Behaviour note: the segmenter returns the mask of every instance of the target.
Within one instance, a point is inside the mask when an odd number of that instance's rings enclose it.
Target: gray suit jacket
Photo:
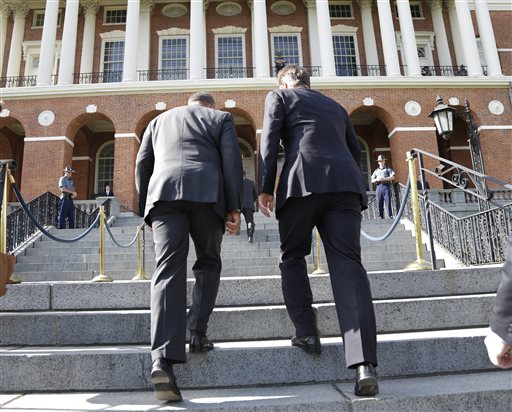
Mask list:
[[[512,234],[508,240],[508,249],[506,253],[506,260],[502,272],[502,280],[498,289],[490,324],[491,330],[501,337],[507,344],[512,344]]]
[[[192,105],[174,108],[161,114],[150,122],[143,137],[136,161],[136,187],[139,194],[139,211],[149,225],[148,213],[156,202],[182,200],[212,204],[217,214],[224,220],[226,213],[241,208],[242,198],[242,163],[235,128],[230,114],[198,105]]]
[[[259,152],[259,192],[273,194],[277,170],[278,151],[280,140],[284,148],[284,163],[276,193],[276,215],[288,197],[303,197],[313,193],[344,192],[360,193],[362,210],[367,208],[367,195],[360,166],[361,156],[361,149],[351,122],[345,109],[332,99],[314,90],[302,88],[277,89],[267,95],[265,103],[265,112]]]

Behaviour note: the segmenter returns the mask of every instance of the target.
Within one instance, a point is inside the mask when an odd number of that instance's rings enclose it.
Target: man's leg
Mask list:
[[[74,203],[72,199],[69,199],[68,201],[69,207],[68,216],[68,220],[69,228],[71,228],[71,229],[75,227],[75,210]]]
[[[325,249],[338,318],[344,342],[346,363],[349,368],[365,362],[377,365],[376,344],[376,328],[375,317],[370,287],[366,271],[361,262],[360,231],[361,225],[360,198],[357,194],[345,192],[331,195],[330,208],[321,216],[318,226]]]
[[[209,318],[214,308],[220,281],[220,276],[222,265],[220,254],[221,250],[221,245],[224,228],[224,223],[209,204],[204,204],[196,203],[191,206],[190,219],[190,233],[195,246],[196,254],[197,259],[192,269],[196,280],[193,288],[192,299],[192,304],[187,316],[187,329],[199,332],[202,336],[206,335]]]
[[[387,210],[388,216],[388,217],[392,217],[393,216],[392,207],[392,193],[391,186],[384,186],[386,190],[385,191],[385,202]]]
[[[243,211],[244,218],[246,222],[247,228],[247,235],[250,241],[251,240],[252,240],[254,233],[255,228],[254,217],[254,210],[248,208],[244,208]]]
[[[66,217],[68,217],[69,211],[69,203],[68,199],[65,198],[60,200],[60,204],[58,216],[58,228],[61,229],[65,229],[66,227]]]
[[[320,201],[320,195],[311,195],[303,198],[289,198],[279,212],[279,229],[281,245],[281,256],[279,266],[281,270],[283,295],[289,316],[294,324],[297,337],[318,335],[315,312],[312,307],[313,299],[308,276],[305,256],[311,252],[311,235]]]
[[[187,211],[180,207],[181,202],[158,202],[150,212],[150,217],[152,224],[153,237],[155,245],[156,269],[152,278],[151,293],[151,353],[153,361],[158,358],[162,357],[173,363],[182,363],[186,361],[185,343],[186,327],[186,264],[189,246],[189,225]]]
[[[384,190],[385,186],[381,184],[380,183],[377,187],[376,193],[378,209],[379,213],[379,216],[382,220],[384,217]]]

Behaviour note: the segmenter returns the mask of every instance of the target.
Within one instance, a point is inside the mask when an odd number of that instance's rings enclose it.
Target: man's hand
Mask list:
[[[240,211],[236,210],[227,213],[225,224],[225,227],[228,232],[228,233],[232,235],[237,233],[239,231],[240,227],[241,220],[240,215]]]
[[[487,348],[489,358],[492,363],[497,366],[501,368],[512,368],[512,344],[508,344],[503,341],[500,336],[495,333],[491,331],[484,341]]]
[[[273,211],[274,207],[274,199],[273,195],[268,194],[264,193],[260,193],[258,197],[258,202],[260,211],[267,217],[270,217],[270,213]]]

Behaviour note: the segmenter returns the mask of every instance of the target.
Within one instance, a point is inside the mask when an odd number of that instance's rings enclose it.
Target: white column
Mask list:
[[[435,35],[436,45],[439,63],[440,66],[452,66],[452,62],[443,18],[442,8],[442,4],[441,0],[432,0],[429,2],[431,11]]]
[[[408,76],[421,76],[416,39],[411,13],[409,0],[397,0],[397,6],[399,17],[402,41],[403,53],[407,67],[407,72]]]
[[[327,0],[317,0],[316,2],[319,40],[320,48],[320,53],[322,65],[322,70],[321,77],[329,77],[336,76],[336,70],[334,58],[334,54],[331,24]]]
[[[59,6],[59,0],[47,0],[46,4],[44,22],[41,44],[40,57],[36,86],[46,86],[52,84],[51,79],[55,56],[55,48],[57,27]]]
[[[5,49],[6,42],[7,26],[8,17],[9,13],[9,9],[8,4],[4,3],[0,3],[0,76],[4,75],[3,74],[3,65]]]
[[[372,0],[359,0],[360,9],[361,9],[362,22],[364,45],[366,60],[366,65],[379,65],[377,49],[372,14]]]
[[[503,75],[499,58],[492,24],[489,13],[487,1],[474,1],[474,3],[481,42],[485,57],[487,66],[487,74],[490,76],[501,76]]]
[[[79,0],[67,0],[66,5],[62,41],[61,56],[58,75],[58,84],[73,84],[73,74],[75,62],[76,48],[77,26],[79,4]]]
[[[136,68],[137,70],[137,63],[139,27],[139,22],[140,0],[128,0],[127,13],[124,50],[123,73],[123,82],[136,81],[137,77]]]
[[[25,22],[28,11],[28,7],[23,3],[12,4],[14,16],[14,24],[11,39],[8,61],[7,71],[6,73],[7,77],[20,76],[20,69],[22,54],[22,45],[24,34]]]
[[[203,7],[203,0],[191,0],[190,7],[190,79],[204,79],[203,68],[204,56],[203,51],[205,47],[204,25],[205,23]]]
[[[464,51],[462,44],[461,37],[461,33],[457,17],[457,13],[455,7],[455,1],[448,2],[448,8],[452,39],[456,56],[456,65],[467,65],[467,60],[465,56]]]
[[[151,14],[154,4],[154,0],[141,0],[140,10],[139,31],[138,51],[137,64],[137,70],[149,70],[150,58],[150,38]]]
[[[482,76],[482,71],[477,44],[470,12],[468,2],[465,0],[457,0],[455,3],[456,14],[459,25],[461,39],[465,57],[467,59],[466,64],[468,72],[468,76]]]
[[[82,50],[80,68],[80,73],[93,73],[93,62],[95,41],[95,32],[96,14],[98,10],[98,5],[96,0],[82,0],[81,2],[85,16],[82,46]]]
[[[386,66],[386,75],[390,77],[401,76],[397,50],[396,41],[390,5],[389,0],[377,0],[377,3],[379,20],[384,58]]]
[[[309,40],[311,65],[319,67],[321,66],[320,45],[318,34],[318,20],[316,8],[316,4],[315,0],[304,0],[307,9],[308,17]]]
[[[270,69],[268,41],[268,35],[266,11],[266,7],[265,0],[253,0],[253,5],[254,23],[255,25],[253,43],[255,50],[255,77],[270,77]]]

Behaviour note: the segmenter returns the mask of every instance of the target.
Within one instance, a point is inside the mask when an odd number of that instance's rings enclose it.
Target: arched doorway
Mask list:
[[[115,143],[113,140],[105,143],[98,149],[96,157],[96,162],[94,190],[96,194],[101,194],[104,190],[106,185],[109,185],[113,191],[114,190],[113,186],[114,172],[114,165]]]

